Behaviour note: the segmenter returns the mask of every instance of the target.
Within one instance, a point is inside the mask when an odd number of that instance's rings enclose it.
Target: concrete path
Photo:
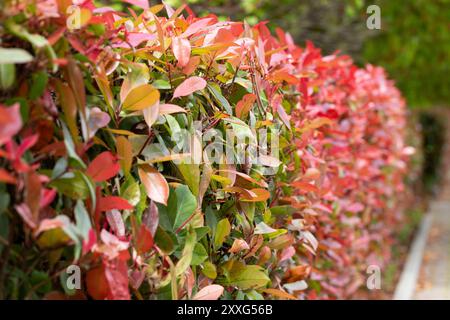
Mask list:
[[[446,143],[444,147],[443,154],[442,172],[446,173],[443,179],[439,194],[435,199],[431,201],[428,212],[425,216],[416,235],[399,282],[394,295],[394,299],[406,300],[415,299],[438,300],[450,300],[450,114],[447,108],[442,113],[443,117],[447,118]]]
[[[431,218],[431,225],[429,230],[426,244],[422,259],[422,263],[413,299],[429,299],[450,300],[450,201],[437,201],[432,203],[429,214]]]

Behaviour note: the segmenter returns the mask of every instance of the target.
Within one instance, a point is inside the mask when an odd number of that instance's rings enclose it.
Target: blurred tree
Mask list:
[[[381,6],[382,24],[381,30],[376,37],[365,43],[364,50],[364,57],[367,61],[384,66],[392,77],[396,80],[399,87],[407,99],[410,106],[417,107],[423,107],[440,104],[449,105],[450,97],[450,0],[423,0],[405,1],[381,0],[376,2]]]

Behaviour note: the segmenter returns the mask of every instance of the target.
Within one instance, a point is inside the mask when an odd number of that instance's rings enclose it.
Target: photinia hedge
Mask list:
[[[92,1],[47,0],[43,1],[6,1],[1,14],[0,83],[0,255],[0,292],[3,298],[94,299],[302,299],[351,297],[365,282],[366,270],[371,264],[382,268],[389,259],[392,236],[402,219],[402,197],[410,147],[405,146],[405,104],[399,92],[379,67],[356,68],[349,57],[338,55],[324,56],[310,43],[303,49],[294,44],[291,37],[279,29],[274,37],[263,22],[252,27],[243,22],[221,21],[214,15],[198,18],[186,5],[175,10],[166,5],[149,6],[147,1],[126,1],[126,13],[107,7],[96,7]]]

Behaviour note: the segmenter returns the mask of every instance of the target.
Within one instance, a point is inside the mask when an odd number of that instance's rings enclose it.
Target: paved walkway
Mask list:
[[[422,222],[411,247],[409,255],[395,293],[394,299],[409,299],[444,300],[450,300],[450,114],[448,110],[443,112],[442,116],[447,118],[446,146],[444,146],[443,155],[442,171],[446,173],[442,183],[441,189],[436,199],[431,201],[428,212]]]
[[[431,216],[431,225],[429,229],[428,235],[424,251],[420,270],[415,292],[413,296],[414,299],[440,299],[450,300],[450,201],[436,201],[431,204],[429,215]]]

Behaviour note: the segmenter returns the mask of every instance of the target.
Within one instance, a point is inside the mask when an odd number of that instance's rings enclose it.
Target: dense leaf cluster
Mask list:
[[[0,251],[1,255],[0,292],[4,298],[187,299],[340,298],[350,296],[365,282],[361,279],[368,264],[382,265],[388,260],[390,239],[394,225],[401,220],[401,197],[409,148],[404,145],[405,107],[400,95],[381,69],[371,66],[359,70],[347,56],[324,56],[309,43],[304,49],[295,45],[290,35],[278,29],[274,37],[262,22],[252,27],[242,22],[220,21],[214,14],[199,19],[188,7],[148,6],[148,1],[129,0],[128,12],[120,12],[108,7],[97,7],[89,0],[70,8],[71,0],[7,1],[1,16],[0,81],[2,93],[0,111]],[[75,265],[81,269],[81,289],[73,289],[67,267]],[[225,139],[231,131],[234,139]]]

